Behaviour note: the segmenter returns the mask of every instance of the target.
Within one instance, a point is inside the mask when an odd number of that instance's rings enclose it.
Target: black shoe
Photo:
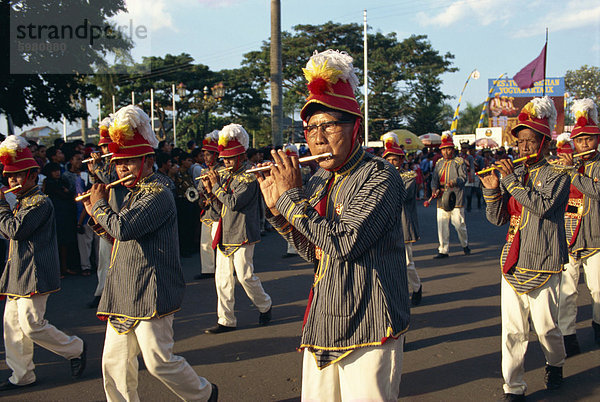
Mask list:
[[[17,385],[12,383],[8,380],[1,382],[0,383],[0,391],[7,391],[12,390],[19,389],[36,385],[38,383],[35,381],[32,383],[24,385]]]
[[[268,312],[260,313],[259,318],[259,325],[266,325],[270,323],[272,316],[272,308],[269,308]]]
[[[84,340],[82,353],[79,358],[74,358],[70,360],[71,368],[71,374],[73,379],[80,378],[86,366],[86,356],[87,346]]]
[[[597,322],[592,321],[592,325],[594,332],[594,340],[597,345],[600,346],[600,324],[596,323]]]
[[[469,247],[467,246],[465,247],[463,247],[464,256],[465,255],[470,255],[471,253],[471,251]]]
[[[525,401],[526,399],[524,394],[519,394],[505,393],[503,396],[502,401]]]
[[[448,254],[440,253],[437,254],[437,255],[432,258],[436,259],[440,259],[447,258],[450,256]]]
[[[218,400],[218,388],[216,384],[212,384],[211,382],[211,394],[208,400],[208,402],[217,402]]]
[[[560,388],[562,384],[563,380],[563,372],[562,367],[558,367],[554,366],[546,365],[545,372],[545,381],[546,389],[550,390],[554,390]]]
[[[572,335],[567,335],[563,337],[564,345],[567,359],[568,358],[577,355],[581,353],[580,347],[578,342],[576,334],[570,334]]]
[[[215,273],[202,273],[194,276],[194,279],[197,280],[201,280],[205,279],[214,278],[215,277]]]
[[[413,292],[411,299],[411,305],[413,306],[417,306],[420,304],[422,297],[422,285],[421,285],[417,292]]]
[[[204,331],[207,334],[217,334],[234,331],[238,328],[235,327],[225,326],[220,324],[217,324],[217,326],[211,328]]]
[[[87,304],[88,308],[93,309],[93,308],[97,308],[99,304],[101,297],[102,296],[95,296],[93,300],[89,303]]]

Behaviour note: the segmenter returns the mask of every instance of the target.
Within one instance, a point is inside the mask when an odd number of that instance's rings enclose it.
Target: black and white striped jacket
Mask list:
[[[313,285],[313,297],[303,331],[301,347],[313,350],[344,351],[380,344],[384,338],[401,334],[408,328],[410,315],[404,244],[401,215],[405,192],[401,177],[393,167],[382,159],[371,155],[358,148],[343,167],[334,173],[320,168],[304,187],[291,189],[281,195],[275,207],[282,213],[277,217],[267,214],[271,223],[298,251],[307,261],[318,264]],[[321,217],[314,207],[328,194],[326,215]]]
[[[416,173],[411,170],[403,172],[400,172],[406,191],[405,199],[402,214],[402,219],[404,238],[405,243],[411,243],[419,240],[419,226],[416,205],[417,188],[416,181]]]
[[[0,200],[0,230],[10,241],[8,260],[0,281],[0,295],[23,297],[29,297],[35,294],[45,294],[60,290],[60,274],[54,210],[51,200],[40,191],[39,187],[35,186],[22,195],[18,195],[18,203],[13,212],[5,200]]]
[[[109,315],[137,319],[146,319],[168,315],[180,309],[185,287],[179,256],[178,237],[175,202],[171,191],[166,188],[155,173],[139,182],[126,197],[119,213],[114,212],[105,200],[99,200],[93,207],[93,216],[102,228],[95,227],[98,234],[115,238],[105,286],[98,309],[98,315]]]

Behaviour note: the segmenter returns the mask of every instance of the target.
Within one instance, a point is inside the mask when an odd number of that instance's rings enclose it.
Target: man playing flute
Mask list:
[[[556,120],[556,111],[553,101],[547,97],[534,99],[525,106],[519,115],[517,125],[510,131],[516,137],[520,156],[538,155],[515,167],[509,159],[502,159],[497,162],[500,180],[494,171],[482,177],[487,219],[495,225],[509,224],[506,242],[501,251],[502,274],[501,285],[502,355],[502,371],[504,379],[504,400],[523,400],[527,386],[524,380],[524,356],[527,349],[531,320],[546,359],[545,379],[546,389],[556,389],[562,385],[562,367],[566,356],[561,333],[558,327],[558,308],[559,288],[563,266],[568,260],[564,223],[564,212],[569,192],[569,178],[549,165],[545,157]]]
[[[304,71],[310,94],[301,112],[308,145],[313,156],[331,151],[333,157],[319,162],[320,168],[303,187],[297,158],[288,156],[282,151],[271,151],[277,166],[272,166],[268,176],[259,178],[267,207],[267,216],[273,227],[295,247],[303,258],[315,264],[316,270],[305,315],[300,347],[303,351],[302,398],[308,400],[397,400],[402,366],[404,332],[408,329],[410,310],[401,215],[405,192],[401,177],[390,164],[365,152],[360,145],[361,111],[353,93],[358,81],[352,65],[352,58],[345,52],[328,50],[313,55]]]
[[[113,253],[97,315],[108,322],[102,358],[102,366],[105,393],[108,401],[139,400],[137,392],[138,378],[138,356],[140,351],[149,372],[163,382],[171,391],[184,400],[217,400],[217,387],[198,375],[184,358],[173,354],[173,314],[181,308],[185,286],[179,256],[176,214],[173,195],[153,172],[154,149],[158,144],[148,116],[138,106],[127,106],[117,112],[109,129],[110,136],[113,142],[109,145],[118,175],[122,178],[133,175],[122,184],[130,190],[119,212],[115,212],[108,204],[108,191],[104,184],[94,184],[85,203],[86,209],[97,224],[93,227],[98,234],[113,241]]]
[[[72,378],[80,378],[86,363],[86,348],[83,340],[76,336],[69,336],[51,325],[44,317],[49,294],[60,290],[60,273],[54,209],[51,201],[37,186],[39,165],[35,161],[26,141],[23,137],[11,135],[0,146],[0,161],[4,166],[3,175],[7,177],[11,188],[21,185],[20,189],[15,191],[18,201],[13,212],[4,196],[4,192],[0,191],[0,230],[10,241],[10,250],[7,263],[0,281],[0,297],[7,297],[3,321],[6,362],[12,373],[7,380],[0,382],[0,391],[10,390],[32,385],[36,383],[35,367],[33,361],[34,343],[63,357],[70,360]]]
[[[569,263],[565,266],[566,271],[563,275],[560,288],[559,326],[563,336],[567,357],[580,353],[576,332],[577,299],[580,268],[584,270],[586,283],[592,298],[592,324],[595,343],[600,346],[600,182],[600,156],[597,150],[599,140],[598,115],[596,106],[591,99],[574,100],[572,111],[577,120],[571,133],[576,153],[592,152],[573,160],[573,155],[560,153],[562,164],[574,168],[567,170],[571,179],[569,200],[565,214],[566,235],[569,248]]]

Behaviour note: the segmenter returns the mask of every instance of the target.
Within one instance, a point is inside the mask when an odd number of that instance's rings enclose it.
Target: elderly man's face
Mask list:
[[[333,170],[339,168],[344,162],[351,151],[352,143],[352,138],[354,122],[341,122],[343,118],[341,113],[333,112],[317,112],[311,116],[308,122],[308,126],[318,125],[330,122],[337,122],[326,129],[322,126],[315,130],[313,133],[307,132],[306,137],[307,142],[312,155],[316,155],[330,152],[334,155],[328,160],[324,160],[319,162],[320,167],[329,170]]]

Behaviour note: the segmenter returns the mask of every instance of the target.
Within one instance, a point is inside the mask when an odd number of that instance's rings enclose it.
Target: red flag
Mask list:
[[[539,56],[518,72],[512,79],[516,82],[520,89],[527,89],[533,87],[534,83],[541,80],[545,79],[546,44],[545,44]]]

